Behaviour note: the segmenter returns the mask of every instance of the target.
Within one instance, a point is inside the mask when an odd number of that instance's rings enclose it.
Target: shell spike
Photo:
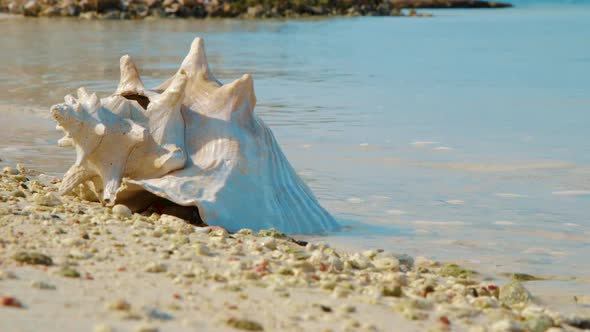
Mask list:
[[[74,105],[78,103],[78,100],[74,97],[71,95],[69,94],[64,97],[64,99],[65,103],[70,105]]]
[[[205,79],[205,80],[213,83],[218,86],[223,85],[211,74],[204,46],[204,42],[202,38],[197,37],[193,41],[189,52],[181,64],[179,72],[185,71],[187,76],[191,80],[198,80]],[[173,76],[154,89],[161,91],[166,89],[171,83],[174,77]]]
[[[252,76],[249,74],[245,74],[240,78],[228,84],[222,86],[218,91],[222,100],[226,100],[231,104],[227,105],[230,112],[237,112],[246,111],[249,113],[253,112],[256,102],[256,97],[254,92],[254,88]]]
[[[57,143],[59,147],[67,147],[74,146],[74,142],[71,136],[69,135],[67,135],[59,139]]]
[[[145,142],[147,134],[147,132],[145,128],[129,120],[128,121],[132,123],[131,124],[129,132],[129,136],[135,144],[143,142]]]
[[[102,198],[104,205],[109,206],[114,206],[117,192],[121,184],[121,169],[113,169],[109,173],[104,175],[105,179],[104,180],[103,196]]]
[[[204,42],[202,38],[197,37],[192,42],[190,51],[183,61],[180,68],[185,70],[190,76],[195,75],[198,71],[208,72],[208,63],[204,47]]]
[[[92,93],[88,99],[87,98],[88,106],[90,106],[92,108],[99,107],[101,103],[100,99],[97,95],[96,93]]]
[[[63,104],[55,104],[57,105],[53,105],[50,109],[50,113],[51,117],[55,120],[57,124],[56,129],[60,130],[64,132],[65,132],[65,130],[62,124],[62,114],[66,113],[65,112],[65,109],[67,106]]]
[[[104,124],[100,123],[99,123],[95,125],[94,130],[95,134],[99,136],[104,136],[106,131],[106,126]]]
[[[78,100],[82,102],[87,99],[88,99],[90,95],[88,91],[85,87],[80,87],[77,91]]]
[[[185,70],[190,78],[191,77],[196,76],[198,72],[204,73],[206,78],[210,81],[214,82],[220,85],[222,84],[211,74],[205,50],[204,42],[202,38],[197,37],[192,42],[190,51],[184,59],[181,65],[181,70]]]
[[[170,84],[162,94],[152,100],[148,107],[149,111],[159,109],[166,110],[170,110],[174,108],[182,101],[187,83],[187,76],[185,71],[181,69],[173,78]]]
[[[143,94],[144,86],[136,66],[129,55],[123,55],[120,60],[120,81],[117,89],[115,93],[120,95],[129,94]]]

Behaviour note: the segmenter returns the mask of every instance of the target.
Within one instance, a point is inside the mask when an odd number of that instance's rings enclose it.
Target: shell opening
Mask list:
[[[132,93],[133,94],[125,94],[121,96],[127,99],[137,101],[140,106],[144,109],[148,109],[147,108],[150,103],[150,102],[149,98],[145,96],[140,94],[136,94]]]

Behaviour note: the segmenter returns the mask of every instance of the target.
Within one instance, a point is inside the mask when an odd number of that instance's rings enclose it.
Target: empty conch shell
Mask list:
[[[252,78],[248,73],[232,83],[222,85],[210,72],[202,39],[196,37],[189,53],[174,76],[154,89],[145,89],[135,65],[129,56],[123,56],[120,61],[121,77],[118,87],[113,95],[102,99],[80,87],[76,98],[69,95],[65,97],[65,103],[52,106],[51,113],[65,135],[59,142],[60,147],[74,145],[77,155],[75,163],[66,173],[60,189],[62,194],[74,194],[86,199],[98,200],[107,205],[122,203],[137,211],[156,206],[166,206],[164,213],[176,214],[192,221],[202,221],[207,224],[221,226],[233,231],[243,228],[260,229],[274,227],[287,233],[317,233],[336,229],[339,225],[328,212],[321,207],[311,191],[296,173],[281,150],[269,127],[253,112],[256,101]]]

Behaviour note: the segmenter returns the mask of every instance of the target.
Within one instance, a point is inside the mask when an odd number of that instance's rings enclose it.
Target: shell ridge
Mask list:
[[[277,211],[281,221],[288,219],[288,211],[281,208],[281,200],[280,193],[281,192],[277,193],[273,189],[273,194],[271,198],[273,206],[275,211]],[[272,179],[281,178],[277,171],[276,167],[269,167],[270,171],[270,178]],[[267,162],[277,164],[277,155],[272,150],[267,153],[271,156],[269,157]],[[270,140],[270,135],[269,137],[270,132],[266,130],[262,130],[265,142]],[[272,186],[273,184],[269,182],[268,186]],[[281,223],[284,229],[284,222]]]
[[[267,129],[271,142],[270,146],[272,146],[276,155],[281,159],[280,163],[290,169],[282,174],[291,174],[295,175],[289,178],[291,185],[288,187],[292,187],[301,205],[296,206],[302,206],[307,202],[307,206],[311,213],[315,216],[314,220],[320,221],[324,231],[332,230],[336,228],[337,223],[320,205],[313,193],[297,174],[293,167],[288,162],[273,133]],[[296,215],[292,222],[297,223],[298,218]],[[304,230],[306,233],[312,230]],[[308,222],[307,226],[312,226]],[[308,199],[303,199],[304,196]]]
[[[280,190],[284,191],[286,195],[290,199],[286,201],[283,207],[289,211],[288,217],[284,222],[290,226],[293,225],[298,233],[303,233],[305,225],[298,223],[298,216],[303,215],[302,207],[304,204],[300,199],[300,198],[296,189],[292,187],[293,183],[293,177],[294,173],[289,172],[283,158],[280,149],[274,140],[273,134],[269,135],[271,145],[270,143],[272,153],[276,156],[276,163],[280,168],[279,176],[280,184],[281,185]]]

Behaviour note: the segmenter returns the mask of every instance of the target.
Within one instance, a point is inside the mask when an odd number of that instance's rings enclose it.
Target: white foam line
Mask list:
[[[581,196],[590,195],[590,190],[566,190],[562,191],[556,191],[552,192],[553,195],[564,196]]]
[[[435,221],[421,220],[417,220],[419,221],[414,221],[413,223],[418,226],[438,226],[442,227],[449,226],[465,226],[471,224],[466,222],[458,221]]]

